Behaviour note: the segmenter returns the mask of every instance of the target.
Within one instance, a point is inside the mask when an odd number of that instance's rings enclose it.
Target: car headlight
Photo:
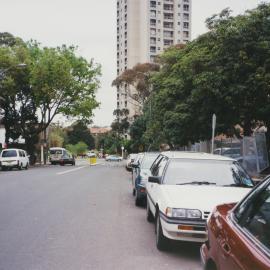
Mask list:
[[[175,208],[167,208],[166,211],[166,216],[173,218],[178,218],[195,219],[200,219],[202,216],[202,214],[200,210],[194,209]]]

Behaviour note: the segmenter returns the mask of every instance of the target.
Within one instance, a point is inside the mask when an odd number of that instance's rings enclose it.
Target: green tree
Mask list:
[[[175,47],[168,50],[161,56],[161,70],[152,77],[153,92],[151,99],[152,118],[147,123],[146,133],[153,137],[159,134],[160,138],[174,147],[186,145],[190,142],[209,139],[211,135],[211,123],[212,113],[216,114],[218,119],[217,132],[232,135],[236,133],[235,127],[238,123],[244,130],[244,135],[250,135],[254,126],[261,121],[268,127],[268,135],[270,131],[269,122],[269,113],[270,81],[269,72],[270,46],[269,42],[270,34],[270,4],[262,4],[256,9],[247,12],[243,15],[232,17],[229,10],[225,10],[209,19],[207,23],[210,31],[183,47]]]
[[[117,87],[121,87],[125,88],[125,93],[120,93],[125,95],[133,101],[135,105],[142,109],[152,90],[150,79],[153,72],[159,71],[159,65],[156,63],[145,63],[136,65],[131,69],[127,69],[113,81],[112,85]]]
[[[89,149],[94,149],[95,147],[95,140],[93,136],[91,134],[89,129],[85,123],[81,121],[78,121],[70,127],[70,131],[69,128],[67,132],[67,137],[66,139],[68,144],[75,144],[81,141],[82,142],[83,142],[87,145]]]
[[[100,66],[95,64],[92,59],[89,63],[86,59],[76,56],[76,48],[64,46],[55,48],[42,48],[39,43],[33,42],[25,43],[21,40],[3,32],[0,36],[0,72],[2,76],[1,81],[0,103],[1,113],[4,117],[3,122],[7,130],[6,137],[6,143],[10,138],[15,140],[20,136],[25,137],[28,148],[32,148],[37,141],[40,133],[47,129],[57,115],[61,114],[65,116],[75,118],[89,122],[93,114],[93,110],[98,106],[95,96],[95,92],[99,86],[98,78],[100,74]],[[24,62],[28,66],[23,69],[19,69],[18,64]],[[43,140],[47,140],[45,131]],[[4,77],[3,70],[5,71]]]

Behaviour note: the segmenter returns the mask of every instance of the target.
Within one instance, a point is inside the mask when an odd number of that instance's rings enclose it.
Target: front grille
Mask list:
[[[210,214],[210,212],[206,211],[204,211],[203,214],[203,219],[207,220]]]

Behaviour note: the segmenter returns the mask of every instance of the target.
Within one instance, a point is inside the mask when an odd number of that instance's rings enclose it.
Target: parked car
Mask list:
[[[145,153],[138,153],[133,163],[132,164],[132,172],[131,179],[132,185],[134,188],[135,184],[135,181],[137,173],[138,173],[139,167],[142,161],[143,157]],[[135,196],[135,189],[133,189],[133,196]]]
[[[136,179],[132,183],[133,192],[135,193],[135,205],[137,206],[142,205],[145,203],[146,199],[146,184],[148,180],[148,178],[151,174],[150,168],[157,157],[158,157],[159,153],[154,153],[148,152],[150,153],[144,153],[144,154],[141,161],[137,166],[138,166],[136,171],[134,171],[134,179]]]
[[[132,164],[136,158],[137,154],[131,154],[129,155],[128,155],[126,163],[126,168],[128,171],[132,171]]]
[[[75,165],[75,158],[69,151],[64,148],[56,147],[54,147],[49,149],[49,160],[52,165],[60,164],[61,165],[69,164],[71,165]]]
[[[170,239],[175,240],[195,242],[199,242],[203,243],[207,240],[206,225],[206,221],[209,215],[216,205],[224,203],[235,202],[240,201],[249,191],[253,186],[252,180],[243,169],[235,160],[221,156],[202,153],[180,152],[169,152],[160,154],[151,167],[151,174],[146,185],[147,199],[147,221],[155,221],[156,233],[156,245],[159,250],[163,250],[167,248]]]
[[[214,154],[219,155],[226,156],[231,158],[236,159],[241,157],[241,149],[239,147],[235,147],[233,148],[218,148],[214,150]]]
[[[123,160],[123,158],[119,156],[115,155],[110,155],[106,157],[106,161],[118,161],[119,162]]]
[[[20,170],[23,168],[28,169],[29,165],[29,157],[25,151],[21,149],[5,149],[1,152],[0,157],[0,166],[2,169],[3,170],[8,169],[17,168]]]
[[[251,269],[262,270],[266,270],[270,269],[270,176],[255,188],[238,204],[225,204],[216,207],[208,222],[208,240],[201,248],[201,258],[205,269],[210,270],[214,269],[225,270],[229,269],[236,270],[246,270]]]
[[[59,163],[62,167],[63,166],[67,164],[69,164],[75,166],[75,158],[70,152],[66,151],[65,151],[61,158],[60,157]]]

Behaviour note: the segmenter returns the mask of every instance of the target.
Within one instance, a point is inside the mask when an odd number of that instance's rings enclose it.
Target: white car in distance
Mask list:
[[[203,243],[207,240],[206,223],[208,217],[215,206],[226,203],[234,203],[240,201],[250,190],[253,186],[253,182],[244,170],[235,160],[226,157],[202,153],[182,152],[167,152],[159,155],[151,167],[151,174],[146,185],[147,197],[147,221],[155,221],[156,239],[156,245],[159,250],[164,250],[168,247],[169,239],[174,240],[197,242]]]
[[[21,149],[3,149],[0,155],[0,168],[1,166],[2,170],[16,168],[20,170],[24,168],[24,169],[28,169],[29,165],[29,157],[25,151]]]

